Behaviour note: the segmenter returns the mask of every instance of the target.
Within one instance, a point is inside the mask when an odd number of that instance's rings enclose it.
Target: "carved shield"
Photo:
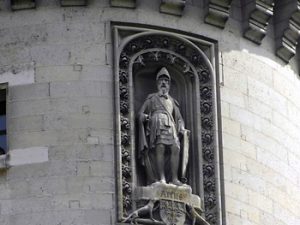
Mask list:
[[[186,217],[186,207],[185,203],[169,200],[160,200],[160,215],[163,222],[167,225],[183,225],[185,221]]]

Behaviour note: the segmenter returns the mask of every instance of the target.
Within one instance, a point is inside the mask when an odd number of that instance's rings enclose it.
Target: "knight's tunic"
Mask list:
[[[171,145],[176,144],[180,149],[180,142],[179,144],[178,134],[181,129],[184,128],[183,120],[179,111],[178,104],[171,96],[161,96],[157,93],[148,96],[144,104],[141,109],[140,114],[140,118],[141,126],[140,133],[145,136],[140,138],[140,150],[142,151],[145,149],[153,149],[158,144]],[[145,121],[146,115],[149,115],[149,122],[144,125],[143,121]],[[143,134],[143,130],[146,132]]]

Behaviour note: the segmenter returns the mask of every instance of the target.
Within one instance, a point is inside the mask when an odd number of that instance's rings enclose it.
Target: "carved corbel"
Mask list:
[[[87,0],[60,0],[61,7],[62,6],[86,6],[87,4]]]
[[[205,22],[212,25],[216,26],[223,29],[224,28],[227,21],[228,20],[230,11],[232,0],[209,0],[208,7],[208,11],[205,17]]]
[[[244,35],[244,37],[248,39],[257,44],[261,44],[261,43],[267,32],[267,27],[269,23],[270,18],[273,16],[274,0],[251,0],[250,2],[242,6],[243,8],[246,21]]]
[[[111,0],[110,2],[111,6],[116,7],[132,8],[135,8],[136,6],[136,0]]]
[[[184,8],[185,8],[186,1],[184,0],[162,0],[161,3],[160,8],[160,12],[174,15],[181,16],[182,16]]]
[[[14,10],[31,9],[35,8],[36,7],[36,3],[35,0],[12,0],[10,1],[11,5],[11,9]]]
[[[295,0],[287,2],[281,2],[276,5],[276,14],[275,23],[276,45],[276,52],[277,56],[287,63],[288,63],[291,58],[296,54],[297,48],[298,43],[300,35],[300,0]]]

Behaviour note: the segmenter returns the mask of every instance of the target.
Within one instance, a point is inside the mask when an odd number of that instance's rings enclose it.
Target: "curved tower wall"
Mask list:
[[[40,0],[36,9],[11,12],[3,4],[0,13],[0,82],[9,82],[8,107],[7,111],[9,148],[11,153],[11,168],[2,171],[0,178],[0,223],[4,225],[69,224],[116,224],[114,149],[114,93],[113,58],[111,21],[135,23],[173,29],[214,39],[218,42],[219,58],[220,95],[223,153],[224,193],[225,199],[226,223],[231,225],[248,224],[267,225],[271,224],[286,225],[300,225],[299,209],[300,205],[300,83],[296,56],[287,65],[274,55],[275,43],[271,25],[267,36],[259,47],[242,37],[242,10],[238,4],[232,4],[231,15],[224,30],[203,23],[204,12],[202,3],[187,3],[182,17],[164,14],[159,12],[160,1],[139,1],[137,9],[111,8],[108,1],[90,1],[87,7],[61,7],[54,1],[44,1]]]

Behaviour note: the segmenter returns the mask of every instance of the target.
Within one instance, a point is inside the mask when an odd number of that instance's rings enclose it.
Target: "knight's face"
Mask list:
[[[170,86],[170,81],[168,77],[166,76],[163,76],[159,77],[159,78],[157,82],[157,87],[159,91],[160,92],[164,93],[164,94],[169,92]]]

